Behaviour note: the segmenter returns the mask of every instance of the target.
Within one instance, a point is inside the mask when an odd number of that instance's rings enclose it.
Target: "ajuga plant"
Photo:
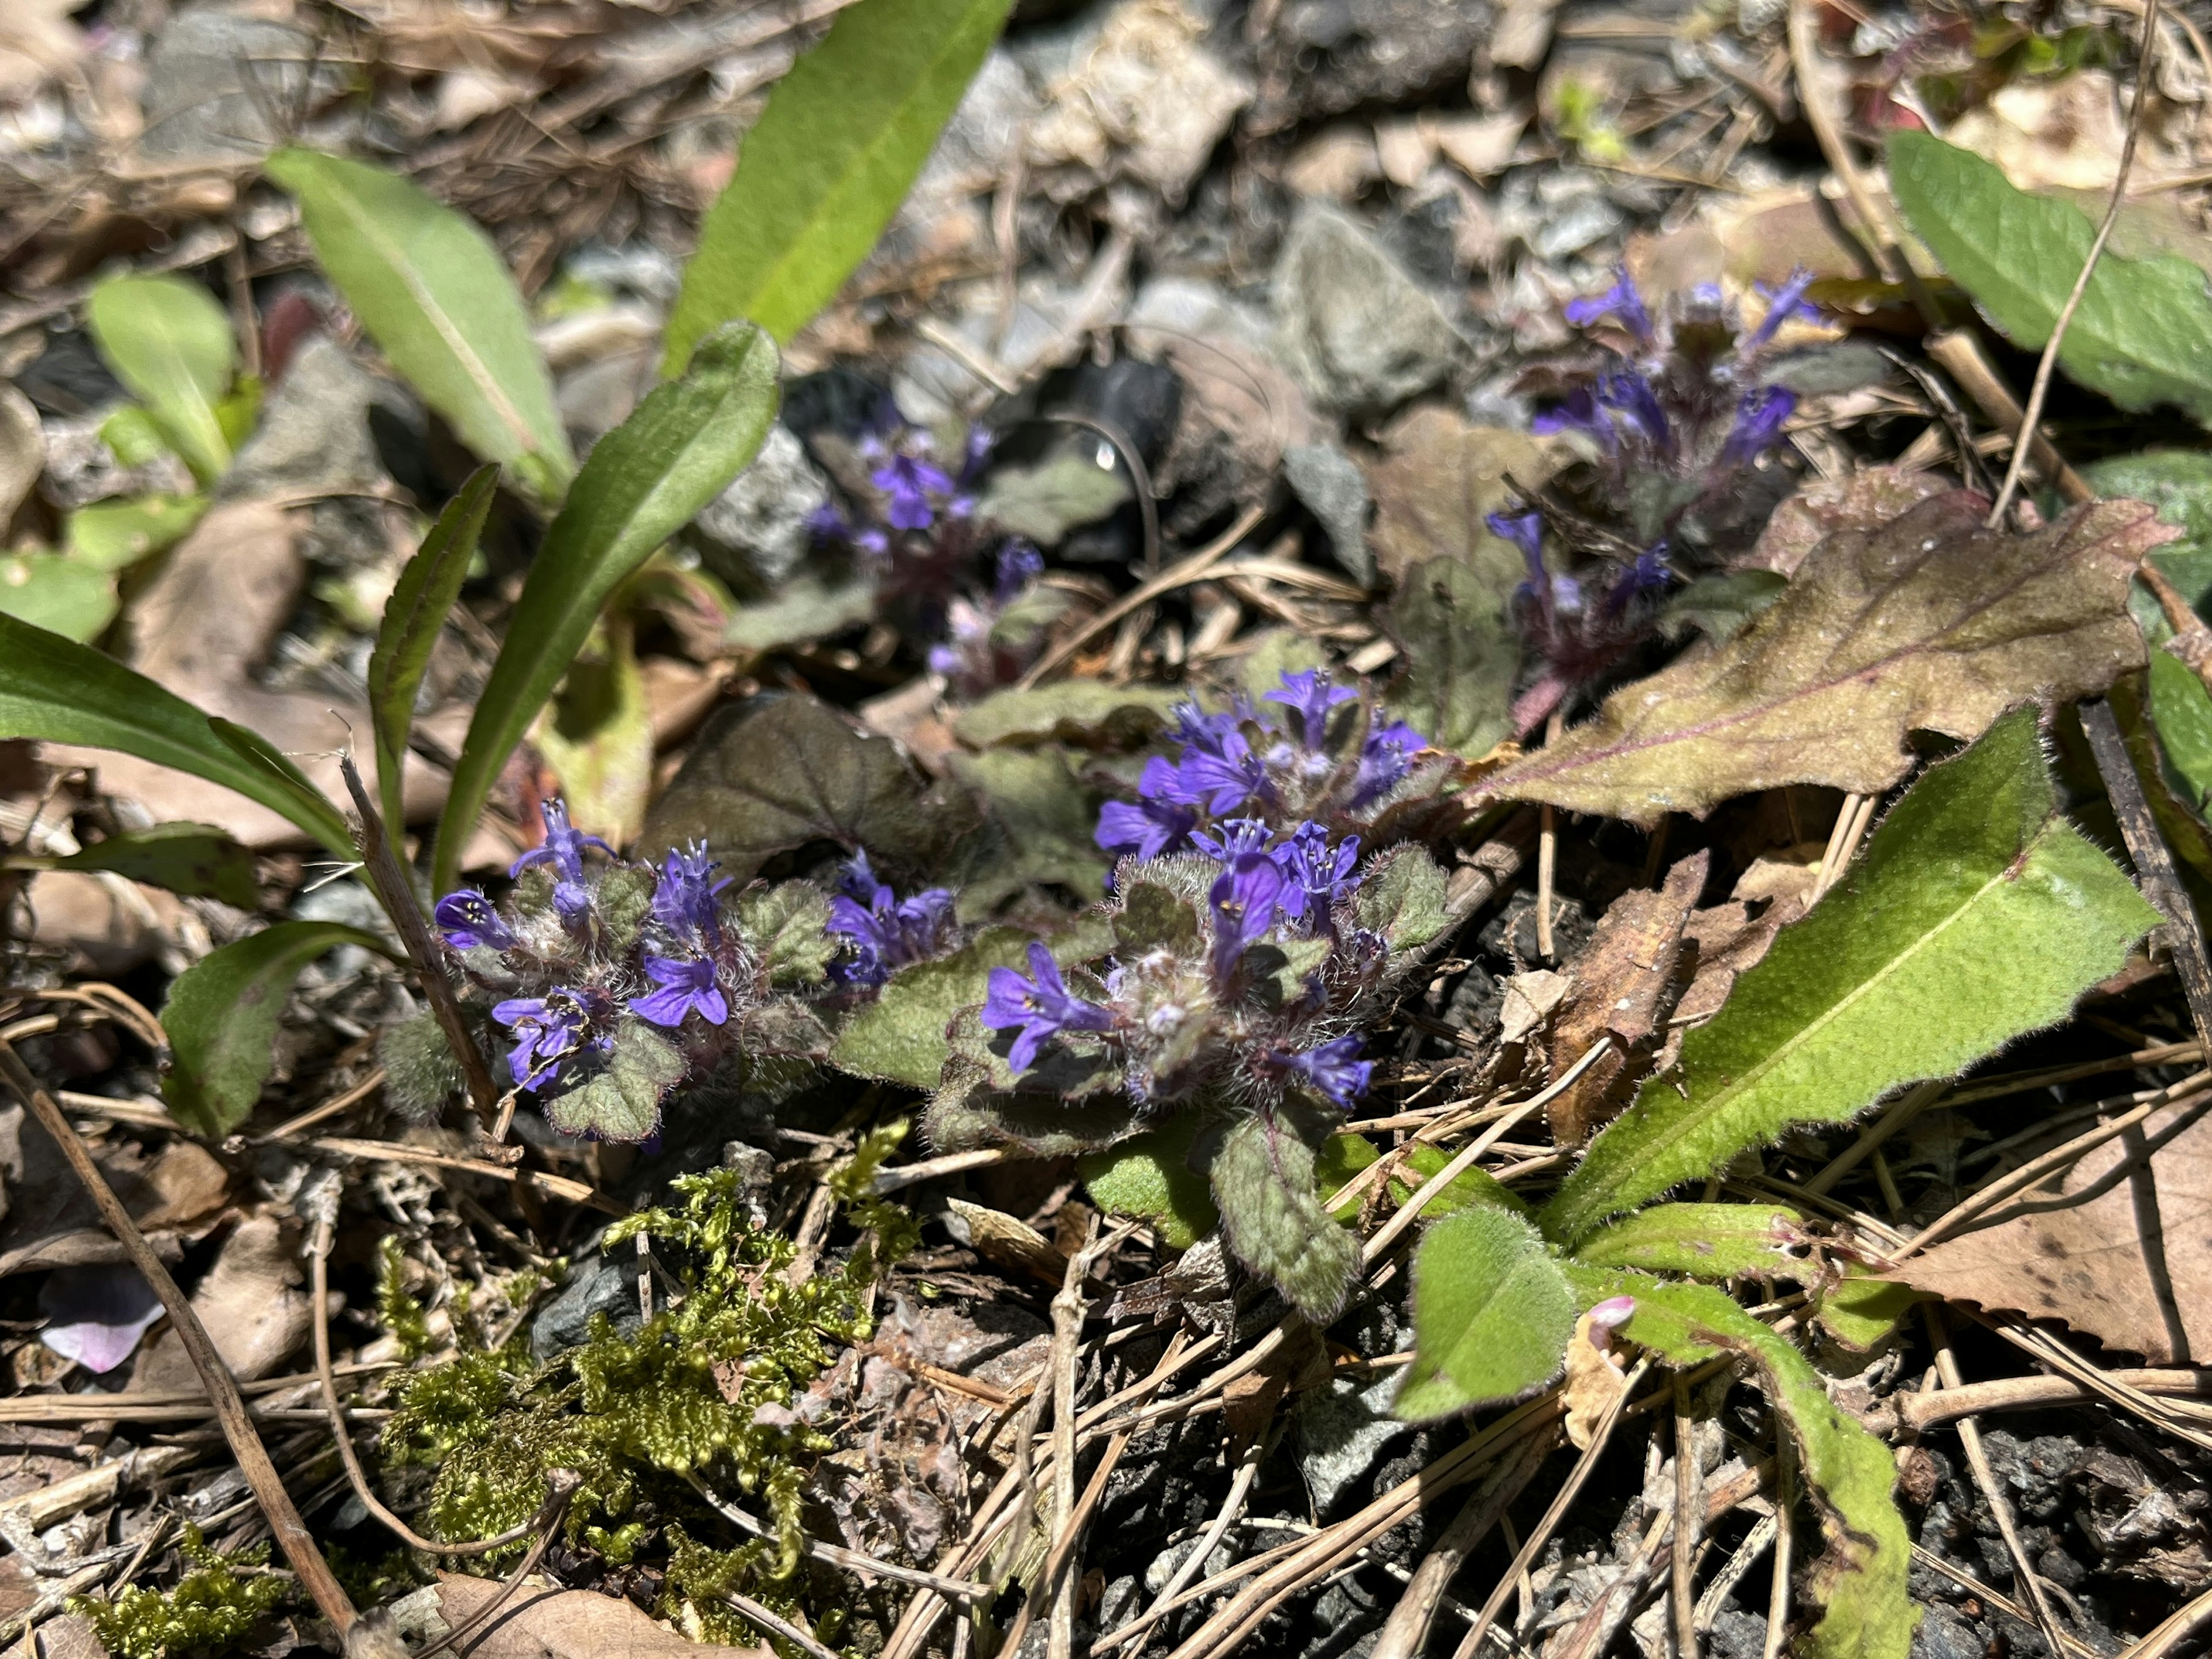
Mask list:
[[[393,1382],[398,1406],[380,1441],[386,1464],[435,1468],[426,1513],[433,1534],[454,1540],[492,1536],[528,1520],[545,1500],[549,1473],[566,1468],[580,1478],[565,1519],[568,1540],[624,1564],[656,1529],[672,1559],[659,1610],[665,1618],[696,1613],[719,1639],[745,1640],[715,1612],[727,1591],[740,1589],[804,1626],[815,1622],[801,1601],[802,1499],[814,1456],[829,1446],[792,1408],[831,1358],[824,1340],[865,1341],[872,1328],[868,1300],[879,1266],[913,1248],[914,1225],[907,1212],[866,1196],[873,1172],[904,1134],[903,1124],[872,1133],[831,1183],[863,1241],[842,1265],[791,1279],[795,1245],[745,1217],[738,1171],[717,1170],[678,1179],[673,1205],[638,1212],[610,1228],[604,1247],[611,1252],[647,1236],[658,1264],[682,1289],[632,1334],[620,1334],[600,1316],[581,1345],[543,1364],[532,1362],[526,1334],[495,1350],[471,1349],[445,1364],[401,1373]],[[698,1486],[720,1498],[743,1498],[766,1510],[767,1535],[722,1546],[727,1528]]]
[[[1414,1271],[1416,1352],[1396,1401],[1402,1416],[1425,1419],[1522,1395],[1558,1375],[1580,1315],[1670,1364],[1687,1366],[1726,1352],[1750,1362],[1793,1440],[1829,1549],[1811,1581],[1823,1608],[1802,1650],[1827,1659],[1905,1659],[1914,1620],[1905,1589],[1910,1543],[1890,1494],[1895,1470],[1887,1449],[1830,1402],[1817,1373],[1792,1342],[1747,1312],[1720,1285],[1782,1279],[1804,1283],[1831,1334],[1862,1347],[1881,1336],[1901,1297],[1848,1235],[1822,1236],[1797,1212],[1775,1203],[1660,1203],[1679,1184],[1724,1173],[1741,1153],[1771,1144],[1793,1124],[1845,1122],[1903,1085],[1954,1074],[2022,1033],[2062,1019],[2083,990],[2114,971],[2158,917],[2116,866],[2059,815],[2032,708],[2003,716],[1972,749],[1930,770],[1894,807],[1845,881],[1778,937],[1710,1022],[1688,1031],[1673,1069],[1647,1082],[1628,1110],[1600,1133],[1550,1201],[1534,1210],[1496,1185],[1470,1188],[1422,1237]]]
[[[1804,294],[1812,276],[1802,271],[1773,292],[1758,291],[1756,323],[1716,284],[1703,285],[1652,310],[1625,270],[1606,294],[1569,303],[1567,319],[1590,332],[1597,356],[1530,372],[1522,386],[1550,404],[1532,422],[1535,432],[1567,435],[1581,456],[1560,477],[1548,504],[1523,503],[1490,517],[1490,527],[1523,550],[1529,577],[1514,597],[1511,611],[1540,670],[1514,707],[1515,723],[1523,733],[1539,725],[1565,696],[1600,677],[1652,631],[1670,588],[1722,565],[1748,544],[1777,501],[1784,474],[1759,465],[1779,441],[1797,394],[1773,380],[1786,356],[1784,332],[1820,320]],[[1547,540],[1561,568],[1547,567]]]

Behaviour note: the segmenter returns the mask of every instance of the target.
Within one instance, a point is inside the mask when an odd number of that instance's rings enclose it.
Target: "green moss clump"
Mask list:
[[[73,1597],[68,1609],[89,1620],[101,1644],[118,1659],[164,1659],[172,1655],[218,1656],[236,1647],[283,1599],[290,1587],[285,1579],[266,1575],[240,1576],[238,1568],[264,1566],[270,1553],[267,1543],[225,1559],[207,1547],[198,1528],[187,1522],[179,1551],[191,1567],[170,1591],[131,1587],[113,1599]]]
[[[429,1349],[434,1344],[424,1307],[405,1289],[405,1258],[398,1237],[388,1233],[380,1241],[376,1304],[379,1321],[398,1344],[403,1358],[410,1361]]]

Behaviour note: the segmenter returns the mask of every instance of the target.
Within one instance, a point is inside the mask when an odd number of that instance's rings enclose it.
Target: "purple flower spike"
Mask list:
[[[1600,408],[1595,393],[1590,386],[1577,386],[1556,408],[1537,414],[1531,422],[1531,431],[1540,436],[1568,432],[1580,432],[1600,444],[1610,453],[1618,447],[1618,434],[1613,420]]]
[[[589,1045],[604,1049],[609,1040],[592,1037],[593,1006],[604,1000],[589,992],[556,988],[543,998],[509,999],[494,1006],[493,1020],[508,1028],[517,1039],[508,1058],[511,1076],[517,1087],[534,1091],[552,1076],[562,1060]]]
[[[1303,1078],[1339,1108],[1348,1109],[1368,1088],[1374,1063],[1356,1058],[1364,1042],[1361,1036],[1354,1032],[1308,1051],[1279,1056],[1286,1068]]]
[[[658,989],[628,1002],[629,1010],[653,1024],[672,1029],[681,1025],[689,1013],[696,1011],[710,1024],[720,1026],[727,1021],[730,1012],[727,1000],[717,982],[714,962],[702,957],[666,957],[647,955],[642,959],[645,970]]]
[[[540,809],[545,834],[542,844],[522,855],[511,867],[510,876],[519,878],[525,870],[548,862],[553,863],[562,881],[580,884],[584,872],[582,853],[588,847],[613,856],[613,849],[601,838],[579,833],[571,827],[565,805],[556,799],[545,801]]]
[[[893,453],[885,465],[871,473],[871,482],[889,497],[886,517],[892,526],[902,531],[927,530],[933,521],[933,497],[942,499],[953,494],[953,480],[939,469],[914,456]]]
[[[1670,424],[1649,379],[1632,369],[1601,375],[1596,386],[1599,404],[1618,411],[1652,444],[1664,453],[1673,453],[1674,438]]]
[[[1009,540],[997,554],[994,599],[1001,609],[1012,602],[1028,584],[1044,572],[1044,560],[1036,547],[1026,539],[1017,538]]]
[[[1663,539],[1642,552],[1607,591],[1601,605],[1601,614],[1618,617],[1636,599],[1662,591],[1672,581],[1674,574],[1667,561],[1668,545]]]
[[[457,890],[437,901],[433,917],[448,945],[459,951],[483,946],[501,951],[514,947],[516,940],[487,897],[478,889],[468,888]]]
[[[1286,706],[1297,717],[1301,739],[1307,749],[1316,750],[1322,746],[1330,711],[1345,702],[1355,700],[1357,693],[1350,688],[1332,686],[1326,671],[1310,670],[1283,674],[1281,689],[1263,693],[1263,700]]]
[[[1778,440],[1784,425],[1796,408],[1796,395],[1784,387],[1769,386],[1746,392],[1740,402],[1734,425],[1721,452],[1720,459],[1723,465],[1745,465],[1754,459]]]
[[[1360,880],[1355,874],[1361,842],[1358,836],[1347,836],[1332,849],[1324,826],[1310,822],[1301,824],[1273,856],[1286,881],[1279,902],[1283,913],[1295,921],[1325,923],[1335,903],[1358,888]]]
[[[1405,723],[1393,720],[1378,707],[1363,747],[1350,804],[1354,808],[1366,805],[1395,787],[1411,768],[1411,757],[1429,746],[1425,736]]]
[[[1093,840],[1103,850],[1117,857],[1129,853],[1146,860],[1182,848],[1197,822],[1197,813],[1190,805],[1150,797],[1133,805],[1112,800],[1103,805]],[[1170,781],[1176,777],[1174,768],[1157,757],[1147,765],[1164,767]]]
[[[1281,871],[1267,854],[1254,853],[1243,855],[1218,878],[1210,890],[1208,902],[1214,924],[1213,971],[1217,984],[1230,982],[1246,949],[1266,935],[1274,922],[1279,898],[1286,884]]]
[[[1492,513],[1486,516],[1486,524],[1493,533],[1516,545],[1522,551],[1533,580],[1540,574],[1543,569],[1541,550],[1543,520],[1541,513],[1533,509],[1519,514]]]
[[[683,937],[709,942],[720,937],[717,897],[731,883],[731,878],[714,881],[712,874],[720,866],[708,855],[703,843],[696,842],[687,848],[670,850],[651,901],[652,915],[663,927]]]
[[[1227,820],[1218,827],[1222,832],[1218,837],[1195,831],[1191,838],[1194,844],[1210,857],[1228,865],[1247,854],[1264,851],[1273,838],[1273,830],[1262,820],[1250,818]]]
[[[1802,297],[1814,279],[1813,271],[1800,267],[1779,288],[1770,289],[1764,283],[1758,284],[1758,291],[1769,301],[1768,308],[1759,326],[1739,347],[1739,356],[1747,356],[1770,342],[1784,322],[1793,318],[1812,322],[1822,320],[1820,308]]]
[[[1639,293],[1625,268],[1619,270],[1613,287],[1601,295],[1571,301],[1565,307],[1565,319],[1578,327],[1587,327],[1608,316],[1617,316],[1640,342],[1649,344],[1653,338],[1652,321]]]
[[[1245,805],[1266,787],[1266,772],[1241,732],[1232,731],[1224,735],[1218,753],[1194,747],[1187,750],[1179,766],[1180,798],[1190,805],[1202,802],[1212,815],[1221,817]]]
[[[845,983],[879,986],[896,968],[938,954],[949,943],[953,924],[954,895],[943,887],[926,890],[901,902],[891,887],[876,878],[864,851],[857,852],[839,879],[840,892],[831,899],[829,932],[843,936],[851,943],[853,957],[831,970]]]
[[[1069,992],[1048,949],[1033,941],[1027,949],[1031,974],[1027,979],[1010,968],[994,968],[989,975],[980,1021],[994,1030],[1020,1029],[1007,1058],[1016,1073],[1030,1069],[1044,1044],[1065,1030],[1104,1031],[1111,1029],[1114,1020],[1109,1010],[1076,998]]]

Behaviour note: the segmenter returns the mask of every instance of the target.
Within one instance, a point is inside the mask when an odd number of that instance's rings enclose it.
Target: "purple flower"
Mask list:
[[[888,495],[887,521],[900,531],[927,530],[935,517],[931,497],[949,497],[954,490],[953,480],[941,470],[914,456],[893,453],[884,465],[871,473],[871,482]]]
[[[681,1025],[689,1013],[696,1011],[709,1024],[722,1025],[729,1018],[729,1004],[717,981],[714,963],[704,957],[667,957],[648,955],[642,959],[645,970],[658,988],[628,1002],[629,1010],[653,1024],[672,1029]]]
[[[717,897],[731,883],[731,878],[714,882],[713,873],[720,866],[708,856],[703,843],[694,842],[689,848],[669,850],[651,902],[651,914],[662,927],[680,936],[710,942],[720,937]]]
[[[1741,399],[1735,422],[1719,456],[1721,465],[1747,465],[1779,439],[1784,424],[1794,410],[1796,401],[1795,394],[1783,386],[1768,386],[1745,392]]]
[[[1016,538],[1006,542],[997,553],[994,598],[997,605],[1002,608],[1012,603],[1027,585],[1042,573],[1045,563],[1037,548],[1026,539]]]
[[[111,1372],[130,1358],[146,1330],[163,1316],[163,1304],[134,1267],[116,1265],[57,1267],[49,1274],[39,1294],[39,1309],[48,1321],[39,1339],[48,1350],[98,1375]]]
[[[1146,860],[1181,848],[1197,823],[1197,814],[1192,805],[1154,797],[1132,804],[1113,801],[1103,804],[1094,840],[1102,849],[1116,857],[1129,853]],[[1153,765],[1163,768],[1172,783],[1176,769],[1167,763],[1156,757],[1147,765],[1147,777]]]
[[[826,501],[809,513],[804,522],[811,538],[816,543],[848,546],[879,557],[888,553],[889,539],[881,528],[856,528],[836,504]]]
[[[1231,740],[1242,742],[1241,722],[1249,710],[1241,705],[1237,708],[1216,714],[1206,714],[1194,702],[1179,703],[1171,711],[1177,723],[1172,736],[1178,742],[1204,752],[1220,756]]]
[[[1663,453],[1672,454],[1674,442],[1669,422],[1650,380],[1642,374],[1629,368],[1600,376],[1595,392],[1600,404],[1618,411],[1643,433],[1646,439]]]
[[[1010,968],[994,968],[989,975],[980,1021],[994,1030],[1020,1029],[1007,1057],[1015,1072],[1028,1070],[1046,1042],[1065,1030],[1105,1031],[1115,1023],[1110,1011],[1071,994],[1048,948],[1033,941],[1027,949],[1031,976],[1025,978]]]
[[[1246,949],[1267,933],[1274,921],[1278,900],[1285,884],[1284,876],[1273,860],[1262,853],[1248,853],[1238,858],[1214,881],[1207,899],[1214,926],[1212,967],[1216,983],[1225,985],[1231,980]]]
[[[880,985],[893,969],[938,954],[947,945],[953,923],[954,895],[943,887],[926,890],[901,902],[891,888],[876,878],[864,851],[857,852],[839,879],[840,892],[832,898],[829,931],[851,941],[854,957],[833,969],[840,979],[849,984]]]
[[[1595,390],[1589,386],[1577,386],[1556,407],[1536,415],[1531,422],[1531,432],[1541,436],[1566,432],[1579,432],[1601,444],[1609,452],[1617,448],[1618,435],[1613,421],[1600,408]]]
[[[1308,750],[1322,749],[1331,709],[1356,698],[1357,693],[1350,688],[1332,686],[1326,671],[1309,670],[1296,673],[1284,672],[1281,689],[1263,693],[1263,700],[1285,705],[1297,717],[1300,738]]]
[[[605,1000],[591,991],[556,988],[542,998],[509,999],[494,1006],[493,1020],[508,1028],[517,1040],[507,1059],[513,1080],[519,1088],[534,1090],[553,1075],[561,1061],[588,1045],[603,1050],[610,1045],[608,1038],[593,1036],[594,1011]]]
[[[1640,553],[1608,590],[1601,604],[1601,614],[1617,617],[1638,598],[1663,590],[1674,578],[1667,559],[1668,544],[1663,539]]]
[[[1604,294],[1569,301],[1564,310],[1567,320],[1578,327],[1588,327],[1607,316],[1617,315],[1641,343],[1650,343],[1654,337],[1650,316],[1632,278],[1624,268],[1619,270],[1614,286]]]
[[[1279,902],[1284,914],[1294,920],[1325,923],[1335,903],[1358,888],[1359,878],[1352,873],[1357,866],[1361,840],[1349,836],[1331,849],[1326,829],[1317,823],[1301,823],[1285,844],[1274,851],[1273,859],[1286,881]]]
[[[1210,857],[1225,864],[1231,863],[1249,854],[1265,851],[1273,837],[1273,830],[1265,821],[1251,818],[1229,819],[1218,827],[1222,832],[1218,837],[1196,831],[1191,836],[1194,844]]]
[[[1794,317],[1815,323],[1822,319],[1820,308],[1802,297],[1814,279],[1813,271],[1800,267],[1779,288],[1771,289],[1763,283],[1757,285],[1759,292],[1769,300],[1768,308],[1757,329],[1739,345],[1739,356],[1748,356],[1769,343],[1784,322]]]
[[[1429,746],[1425,737],[1409,726],[1392,720],[1378,707],[1364,744],[1349,804],[1355,808],[1364,806],[1395,787],[1410,769],[1411,757]]]
[[[434,918],[447,945],[459,951],[483,945],[500,951],[513,948],[516,940],[489,900],[478,889],[466,888],[445,896],[434,905]]]
[[[600,838],[579,833],[571,827],[564,803],[552,799],[541,805],[544,838],[540,846],[524,854],[511,867],[510,876],[519,878],[525,870],[550,861],[556,871],[554,901],[556,910],[571,927],[577,926],[588,915],[592,895],[584,884],[583,850],[592,847],[613,857],[613,849]]]
[[[1279,1054],[1280,1062],[1289,1070],[1304,1078],[1316,1090],[1341,1109],[1348,1109],[1368,1088],[1374,1063],[1356,1059],[1364,1042],[1360,1034],[1352,1033],[1303,1053]]]
[[[1492,513],[1486,517],[1486,526],[1498,537],[1512,543],[1522,551],[1533,580],[1544,570],[1541,551],[1543,517],[1540,511],[1532,509],[1519,514]]]
[[[1173,798],[1194,805],[1202,803],[1217,817],[1237,809],[1266,789],[1265,770],[1241,732],[1231,731],[1223,735],[1218,752],[1193,746],[1187,749],[1177,769],[1178,793]]]

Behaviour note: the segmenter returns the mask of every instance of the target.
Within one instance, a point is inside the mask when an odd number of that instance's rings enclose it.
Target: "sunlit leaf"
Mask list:
[[[210,293],[198,284],[171,276],[125,276],[108,279],[94,287],[88,304],[88,320],[96,346],[118,380],[143,404],[154,422],[203,484],[212,483],[228,467],[234,447],[216,410],[236,374],[237,348],[230,319]]]
[[[1746,1204],[1677,1203],[1654,1205],[1596,1230],[1576,1244],[1575,1257],[1588,1265],[1674,1273],[1717,1280],[1747,1273],[1801,1279],[1809,1275],[1806,1260],[1786,1253],[1801,1238],[1802,1216],[1782,1206]]]
[[[1528,1221],[1503,1208],[1475,1204],[1431,1223],[1421,1241],[1414,1267],[1415,1355],[1395,1401],[1399,1416],[1417,1419],[1437,1417],[1516,1397],[1545,1383],[1559,1374],[1577,1313],[1573,1291],[1552,1252]]]
[[[64,520],[63,546],[73,559],[106,572],[115,574],[181,541],[207,509],[207,498],[198,494],[180,496],[157,495],[94,502],[68,514]]]
[[[2149,683],[2151,715],[2165,757],[2188,785],[2191,804],[2201,807],[2212,788],[2212,696],[2195,672],[2164,651],[2150,653]]]
[[[0,552],[0,612],[76,641],[89,641],[103,633],[120,605],[113,578],[95,566],[66,556],[37,550]]]
[[[1340,1310],[1359,1266],[1359,1248],[1356,1239],[1328,1214],[1316,1189],[1316,1152],[1287,1127],[1255,1115],[1243,1118],[1224,1136],[1209,1171],[1228,1249],[1249,1269],[1273,1282],[1307,1317],[1324,1325]]]
[[[223,832],[206,825],[179,822],[163,823],[107,837],[67,856],[29,862],[54,870],[108,872],[184,895],[211,896],[240,909],[252,910],[258,902],[259,890],[253,854]]]
[[[626,617],[611,617],[606,623],[605,649],[588,649],[575,660],[560,690],[532,729],[532,740],[558,778],[574,825],[620,847],[634,841],[642,825],[653,779],[653,744],[650,712],[633,641],[633,627]]]
[[[1202,1114],[1181,1113],[1164,1126],[1078,1159],[1078,1169],[1092,1199],[1108,1212],[1143,1217],[1152,1221],[1161,1242],[1172,1249],[1187,1249],[1214,1226],[1218,1216],[1207,1176],[1191,1169],[1188,1157],[1203,1120]]]

